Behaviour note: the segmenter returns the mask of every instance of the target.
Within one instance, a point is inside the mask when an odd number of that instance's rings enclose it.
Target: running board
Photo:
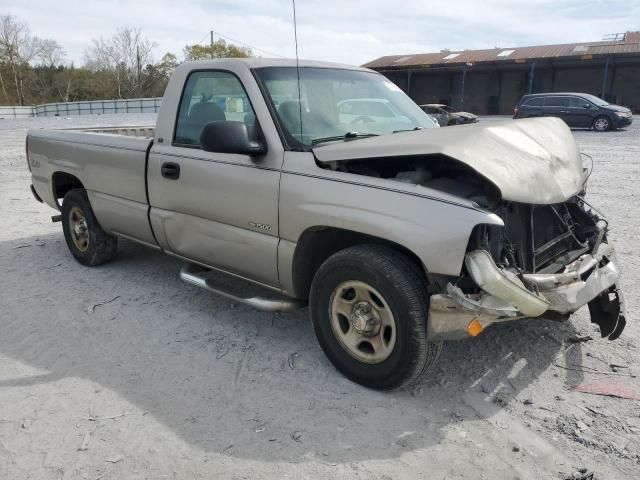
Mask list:
[[[180,271],[181,280],[225,297],[232,300],[252,307],[258,310],[272,312],[290,312],[303,307],[307,304],[302,300],[291,298],[231,275],[216,271],[210,270],[195,264],[187,264]]]

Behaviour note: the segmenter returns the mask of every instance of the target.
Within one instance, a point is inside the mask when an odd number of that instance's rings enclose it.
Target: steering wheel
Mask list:
[[[354,119],[350,124],[353,125],[360,122],[365,123],[372,123],[376,121],[368,115],[361,115]]]

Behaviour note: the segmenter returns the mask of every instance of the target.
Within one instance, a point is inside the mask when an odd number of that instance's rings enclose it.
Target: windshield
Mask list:
[[[584,94],[583,97],[598,106],[604,106],[609,105],[609,103],[600,98],[593,95],[588,94]]]
[[[288,135],[303,145],[310,146],[324,141],[337,140],[364,136],[389,134],[399,131],[438,127],[437,123],[427,115],[391,81],[379,74],[354,70],[300,67],[300,95],[298,91],[298,75],[295,67],[269,67],[256,70],[257,76],[263,84],[275,108],[279,122]]]

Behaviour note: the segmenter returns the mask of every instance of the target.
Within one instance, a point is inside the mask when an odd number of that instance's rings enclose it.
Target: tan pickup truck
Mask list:
[[[562,120],[552,118],[497,122],[442,129],[393,83],[368,69],[316,62],[260,59],[230,59],[185,63],[177,69],[166,90],[156,126],[28,131],[27,154],[35,198],[57,209],[70,252],[82,265],[96,266],[114,257],[119,236],[186,260],[182,280],[260,309],[287,311],[309,304],[310,316],[320,345],[336,368],[350,379],[372,388],[391,389],[415,380],[435,362],[443,341],[475,337],[495,323],[528,318],[562,321],[586,304],[603,337],[618,338],[625,325],[623,302],[618,288],[619,268],[607,234],[607,221],[583,198],[587,176],[573,136]]]

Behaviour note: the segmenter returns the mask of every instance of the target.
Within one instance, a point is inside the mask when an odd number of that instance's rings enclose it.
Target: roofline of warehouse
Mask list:
[[[640,54],[640,31],[629,31],[621,35],[621,40],[609,40],[593,42],[570,43],[547,45],[502,48],[436,52],[399,55],[386,55],[367,62],[361,66],[378,71],[399,71],[444,68],[460,68],[485,65],[496,67],[504,65],[511,66],[536,62],[556,62],[579,61],[606,59],[632,59]]]
[[[635,52],[631,53],[589,54],[580,56],[536,57],[512,60],[484,60],[472,62],[455,62],[424,64],[417,64],[394,66],[369,66],[363,65],[363,67],[382,73],[387,72],[414,71],[431,71],[454,70],[460,69],[465,67],[477,67],[484,66],[496,68],[505,68],[529,65],[534,62],[541,65],[546,64],[552,66],[557,66],[560,64],[588,62],[598,60],[606,61],[607,57],[610,59],[638,59],[640,62],[640,54]],[[587,67],[590,63],[587,63],[583,66]]]

